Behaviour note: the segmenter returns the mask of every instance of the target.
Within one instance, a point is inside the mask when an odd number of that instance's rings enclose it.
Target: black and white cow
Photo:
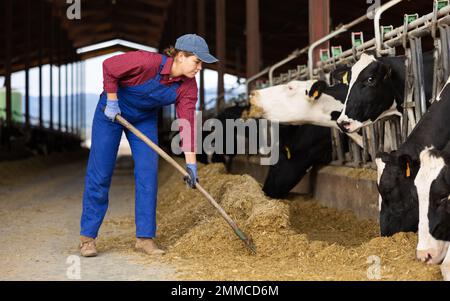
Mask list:
[[[332,159],[331,133],[330,128],[311,125],[296,126],[290,125],[280,125],[279,153],[279,159],[277,163],[269,167],[269,171],[264,184],[263,190],[267,196],[274,198],[285,198],[290,191],[306,174],[312,167],[329,163]]]
[[[221,123],[223,127],[223,147],[222,154],[218,154],[214,153],[212,157],[213,162],[223,162],[226,166],[228,171],[230,169],[231,165],[233,159],[237,153],[237,145],[238,133],[235,128],[233,133],[229,133],[227,129],[226,124],[227,120],[231,120],[235,121],[242,118],[243,113],[249,109],[249,106],[234,105],[225,109],[220,113],[216,117]],[[228,142],[227,137],[233,134],[233,139],[234,149],[233,153],[227,154],[226,142]],[[244,134],[247,139],[250,133],[247,128]]]
[[[307,81],[292,81],[286,84],[270,87],[252,92],[250,99],[251,105],[259,108],[262,112],[262,117],[272,121],[276,121],[285,124],[291,124],[296,125],[309,124],[334,128],[338,128],[336,121],[344,107],[344,101],[348,90],[348,86],[344,84],[338,84],[330,87],[323,81],[309,80]],[[362,147],[362,139],[360,135],[353,133],[348,135],[358,144]]]
[[[439,97],[439,101],[432,105],[416,126],[404,144],[402,144],[398,150],[390,153],[382,153],[377,156],[376,162],[378,170],[378,188],[380,195],[380,201],[379,205],[380,213],[380,225],[381,235],[385,236],[389,236],[399,232],[417,231],[419,220],[419,211],[417,189],[414,181],[419,171],[421,165],[420,160],[420,154],[428,147],[433,147],[437,149],[442,149],[450,139],[450,126],[448,126],[448,122],[450,114],[450,78]]]
[[[350,80],[348,92],[342,112],[337,121],[338,124],[342,131],[347,132],[354,132],[358,130],[362,127],[370,124],[384,117],[392,115],[400,115],[403,111],[402,105],[404,100],[405,80],[406,75],[405,62],[405,56],[389,57],[381,57],[377,58],[371,54],[363,53],[358,61],[351,67],[349,76]],[[428,52],[423,55],[424,74],[425,86],[425,95],[427,102],[432,96],[433,65],[434,60],[432,52]]]
[[[441,270],[445,280],[450,281],[450,252],[449,248],[450,244],[450,141],[443,150],[439,151],[431,147],[421,152],[420,158],[421,166],[416,178],[415,183],[418,192],[419,208],[418,242],[416,255],[419,260],[432,264],[441,264]]]
[[[235,104],[234,105],[226,108],[217,115],[210,118],[216,120],[222,125],[221,134],[216,137],[221,140],[222,147],[218,152],[214,152],[207,154],[203,146],[205,139],[209,137],[215,130],[214,126],[211,130],[205,130],[202,125],[201,131],[202,129],[201,135],[202,141],[197,141],[197,161],[204,164],[217,163],[224,163],[227,168],[228,169],[233,159],[237,152],[237,132],[235,127],[234,133],[228,132],[226,127],[227,121],[233,122],[246,116],[250,106]],[[178,137],[175,141],[179,142],[179,135],[179,131],[173,131],[167,139],[159,139],[161,142],[161,146],[167,151],[172,150],[172,144],[176,136]],[[234,145],[234,151],[227,152],[227,136],[229,136]],[[248,139],[249,132],[247,129],[244,133]],[[179,157],[184,157],[184,154],[172,154]],[[213,145],[216,141],[213,138]]]

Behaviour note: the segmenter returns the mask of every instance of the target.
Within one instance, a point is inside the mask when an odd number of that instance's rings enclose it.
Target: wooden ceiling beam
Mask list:
[[[136,22],[141,22],[142,25],[147,24],[143,22],[148,22],[149,25],[162,26],[164,21],[165,20],[164,15],[141,11],[131,10],[122,10],[117,13],[119,17],[122,17],[129,20],[131,22],[135,21],[128,18],[133,18],[137,19]]]
[[[166,9],[170,6],[171,2],[172,1],[150,0],[136,0],[136,2],[138,2],[142,3],[156,7],[163,8],[161,9]]]
[[[137,49],[123,45],[117,44],[115,45],[87,52],[81,54],[81,58],[82,60],[86,60],[91,58],[108,54],[118,52],[127,52],[137,50]]]
[[[78,49],[84,47],[89,46],[100,43],[112,40],[117,39],[119,38],[119,34],[117,32],[109,31],[110,32],[106,32],[98,34],[92,36],[88,36],[77,39],[74,43],[74,47]]]

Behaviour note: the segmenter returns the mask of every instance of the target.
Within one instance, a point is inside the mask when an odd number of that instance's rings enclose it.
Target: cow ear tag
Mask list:
[[[348,85],[349,85],[348,78],[348,72],[346,72],[343,76],[342,80],[343,84]]]
[[[313,96],[316,100],[319,96],[319,91],[315,90],[317,91],[314,91]]]
[[[411,177],[411,173],[410,166],[409,162],[406,162],[406,178],[410,178]]]

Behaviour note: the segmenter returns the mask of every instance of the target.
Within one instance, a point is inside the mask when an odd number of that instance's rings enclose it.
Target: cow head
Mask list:
[[[450,173],[449,166],[441,152],[428,148],[420,154],[421,166],[415,181],[418,193],[419,205],[419,238],[417,248],[417,258],[425,262],[436,264],[440,264],[444,259],[448,249],[450,238]]]
[[[380,232],[382,236],[390,236],[400,232],[416,232],[418,225],[418,209],[417,192],[414,183],[415,174],[417,173],[418,167],[408,155],[400,155],[395,152],[391,152],[390,154],[384,153],[378,155],[376,161],[379,175],[378,186],[380,197],[380,202],[379,206],[380,212]]]
[[[308,123],[317,125],[328,126],[328,127],[337,125],[333,120],[336,120],[343,106],[342,102],[325,93],[328,88],[326,83],[322,81],[317,81],[309,80],[307,81],[292,81],[286,84],[270,87],[253,92],[250,99],[250,103],[254,106],[258,107],[262,112],[263,117],[273,121],[292,124],[304,124]]]
[[[395,100],[395,91],[391,76],[392,69],[389,63],[383,58],[376,59],[374,55],[366,54],[362,54],[361,58],[351,67],[349,88],[343,110],[337,122],[340,129],[345,132],[354,132],[362,127],[370,124],[383,117],[394,114],[399,114]]]

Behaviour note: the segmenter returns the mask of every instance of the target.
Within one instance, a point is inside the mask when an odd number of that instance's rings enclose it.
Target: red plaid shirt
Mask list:
[[[115,56],[103,61],[103,68],[104,90],[107,93],[117,93],[118,86],[135,86],[143,83],[155,77],[162,62],[162,54],[139,50]],[[195,110],[198,97],[198,91],[196,79],[183,76],[173,78],[169,78],[170,73],[173,62],[173,58],[169,57],[166,62],[161,72],[162,77],[160,83],[165,85],[169,85],[174,82],[182,82],[177,91],[177,98],[175,103],[177,118],[187,120],[190,125],[190,131],[186,131],[180,125],[180,135],[182,142],[182,149],[186,152],[191,152],[195,151]]]

